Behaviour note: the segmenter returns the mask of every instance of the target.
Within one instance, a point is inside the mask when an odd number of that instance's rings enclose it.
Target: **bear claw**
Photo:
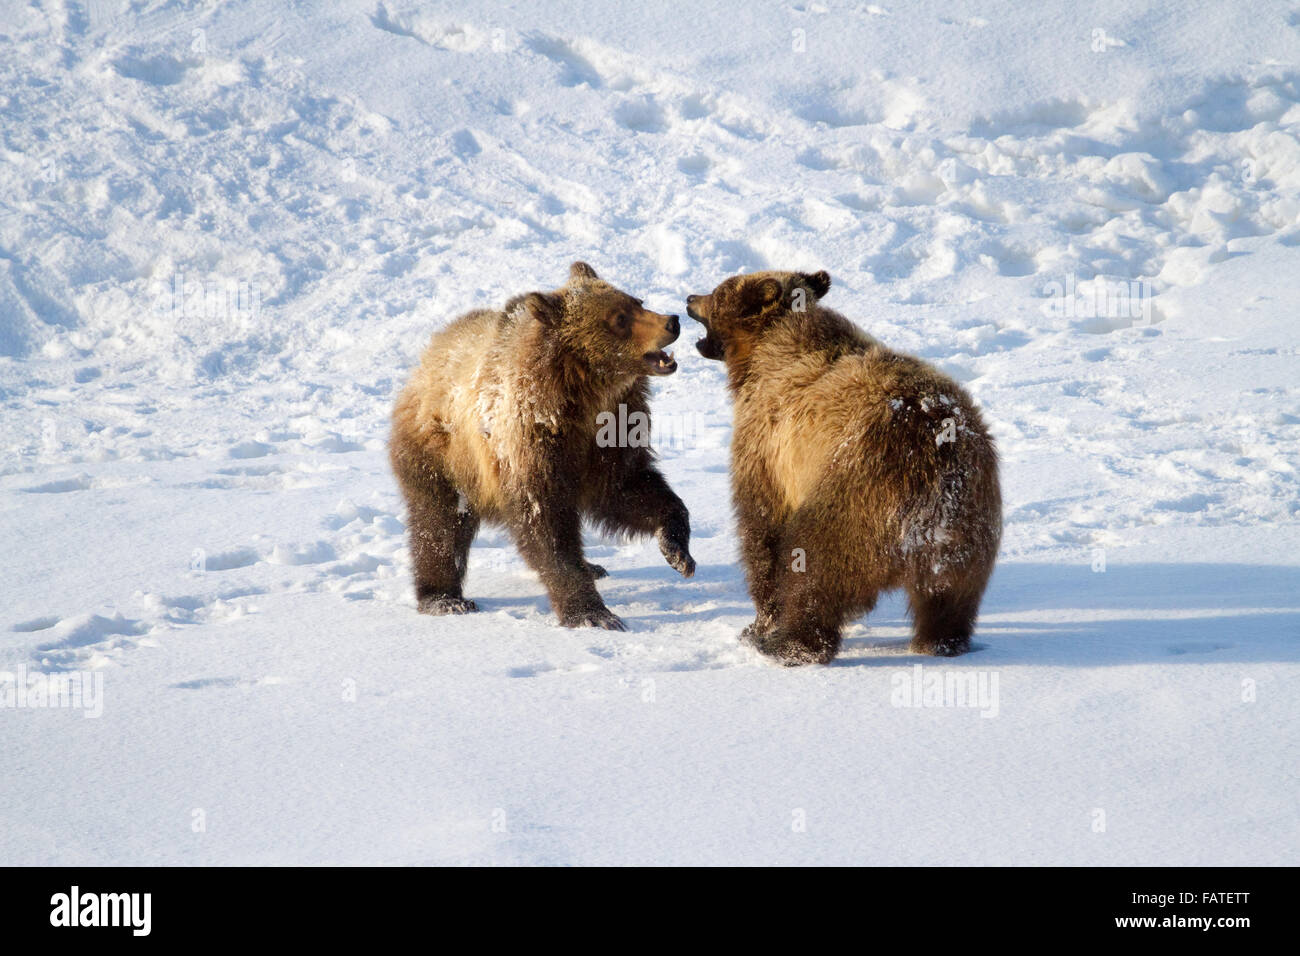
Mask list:
[[[683,508],[679,513],[670,514],[665,522],[655,533],[655,538],[667,563],[685,577],[689,578],[693,576],[696,564],[689,552],[689,520]]]
[[[696,568],[696,563],[689,553],[688,547],[661,533],[658,537],[661,551],[667,563],[686,578],[692,577]]]
[[[692,557],[688,554],[681,554],[665,555],[667,562],[685,578],[692,578],[696,568],[696,563]]]
[[[608,630],[623,631],[627,629],[625,623],[618,617],[606,609],[575,612],[562,616],[560,620],[561,625],[565,627],[595,627]]]
[[[473,600],[446,595],[435,595],[421,598],[418,603],[418,612],[433,615],[461,614],[475,612],[479,609]]]

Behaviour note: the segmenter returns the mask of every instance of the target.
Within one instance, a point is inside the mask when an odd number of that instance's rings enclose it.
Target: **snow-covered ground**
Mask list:
[[[642,4],[638,3],[170,2],[2,2],[0,31],[0,670],[36,689],[60,678],[97,693],[86,708],[0,707],[0,863],[1300,863],[1300,706],[1300,267],[1300,4],[1260,2]],[[415,614],[400,499],[386,463],[387,413],[430,332],[463,310],[559,283],[575,257],[664,312],[737,270],[828,268],[831,304],[890,345],[923,355],[963,381],[984,408],[1004,455],[1005,540],[972,655],[945,662],[908,655],[906,610],[892,597],[853,630],[833,667],[783,670],[736,643],[752,612],[738,564],[726,482],[730,416],[720,368],[681,342],[679,373],[654,385],[663,469],[691,510],[698,575],[683,581],[648,543],[589,539],[605,598],[630,631],[563,630],[503,532],[486,530],[473,549],[467,590],[483,613],[437,620]],[[961,677],[983,692],[974,706],[917,706],[912,692]]]

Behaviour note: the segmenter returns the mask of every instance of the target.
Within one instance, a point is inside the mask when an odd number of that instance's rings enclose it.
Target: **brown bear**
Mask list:
[[[993,568],[1002,530],[997,452],[974,402],[956,382],[918,359],[892,351],[819,302],[831,287],[829,274],[770,271],[729,277],[709,294],[688,296],[687,313],[707,329],[697,348],[703,357],[725,362],[734,411],[731,472],[742,558],[758,616],[742,637],[785,664],[828,663],[839,649],[843,624],[872,609],[881,590],[904,588],[914,622],[912,651],[947,656],[966,652],[983,592]]]
[[[654,534],[668,563],[687,578],[693,574],[687,509],[656,468],[648,441],[599,441],[602,425],[623,406],[627,420],[639,412],[649,427],[648,376],[670,375],[678,366],[666,347],[679,336],[679,318],[645,309],[641,301],[601,280],[587,263],[574,262],[566,285],[553,292],[532,292],[510,299],[501,310],[472,310],[435,334],[395,406],[389,458],[408,506],[411,550],[418,610],[436,615],[478,610],[462,593],[468,550],[481,521],[506,525],[525,561],[538,573],[561,624],[623,630],[623,622],[607,609],[593,583],[605,570],[584,560],[581,531],[583,518],[612,533]]]

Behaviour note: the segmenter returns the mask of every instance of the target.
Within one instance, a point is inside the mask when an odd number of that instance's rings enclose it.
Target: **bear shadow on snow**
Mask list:
[[[1300,662],[1300,567],[1230,564],[1112,563],[1105,573],[1093,573],[1086,562],[1075,565],[1014,562],[998,564],[990,583],[969,654],[940,661],[908,650],[910,622],[904,594],[885,594],[872,612],[848,623],[841,654],[830,667],[896,667],[922,663],[933,667],[1066,666],[1092,667],[1110,665]],[[717,605],[703,611],[673,610],[672,621],[704,622],[751,618],[755,610],[744,588],[743,566],[735,563],[702,565],[688,591],[700,584],[729,583],[735,587],[709,598]],[[682,590],[666,567],[649,565],[615,571],[608,589],[612,602],[627,600],[618,583],[662,579],[664,586]],[[484,602],[496,610],[520,604],[518,599]],[[632,619],[638,631],[659,626]],[[1085,621],[1086,615],[1103,613],[1106,619]],[[1201,595],[1189,609],[1188,593]],[[537,607],[544,610],[545,598],[538,596]],[[880,631],[898,631],[897,636],[886,636]],[[1014,614],[1018,620],[999,620]]]

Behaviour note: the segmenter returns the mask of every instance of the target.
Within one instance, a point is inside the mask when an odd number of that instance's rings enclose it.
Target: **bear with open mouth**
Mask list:
[[[640,413],[649,423],[649,377],[673,374],[678,365],[667,348],[680,334],[679,316],[651,312],[641,301],[600,279],[588,264],[575,261],[564,287],[516,296],[499,309],[470,311],[434,335],[394,408],[390,460],[408,507],[410,543],[418,608],[429,614],[467,613],[478,609],[462,592],[470,546],[481,521],[506,525],[525,561],[538,573],[561,624],[623,630],[623,622],[606,607],[594,584],[606,571],[584,559],[581,528],[584,518],[608,532],[655,536],[667,563],[688,578],[694,573],[688,511],[657,469],[647,442],[598,440],[601,421]]]
[[[968,650],[981,599],[994,565],[1001,536],[1001,503],[996,449],[974,401],[954,380],[918,359],[890,350],[820,302],[830,289],[829,274],[770,271],[729,277],[708,294],[687,297],[687,313],[706,329],[696,346],[703,357],[724,362],[734,407],[731,472],[742,559],[757,615],[742,637],[785,664],[828,663],[839,650],[843,625],[872,609],[881,590],[904,588],[913,618],[913,652],[952,656]]]

